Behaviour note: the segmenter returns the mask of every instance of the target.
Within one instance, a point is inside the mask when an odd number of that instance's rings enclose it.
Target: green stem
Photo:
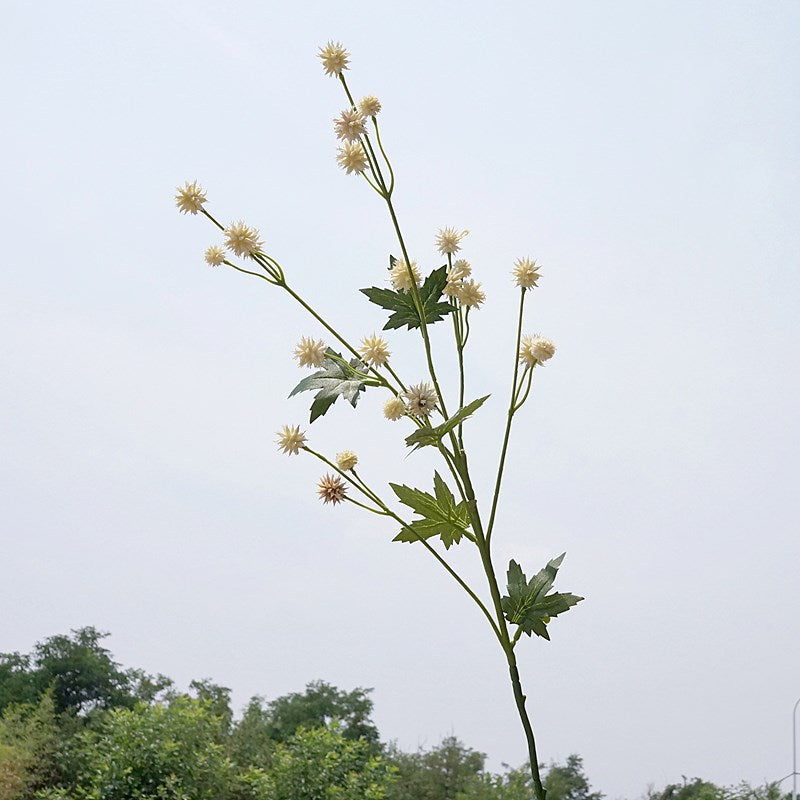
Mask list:
[[[357,359],[361,362],[361,356],[355,348],[342,336],[320,315],[301,297],[289,286],[285,282],[280,285],[310,314],[344,346]],[[392,391],[396,396],[399,392],[373,367],[369,369],[381,383]],[[405,389],[393,371],[389,371],[398,381],[403,389]]]
[[[443,394],[440,388],[433,363],[431,348],[424,311],[418,287],[411,268],[411,263],[394,208],[390,196],[385,198],[401,249],[403,257],[408,269],[411,281],[411,291],[420,320],[420,329],[423,339],[429,372],[439,401],[439,407],[444,417],[449,418],[444,400]]]
[[[345,495],[343,499],[361,508],[371,512],[379,515],[386,516],[386,512],[382,510],[372,508],[355,500],[349,496]]]
[[[391,517],[405,529],[413,534],[467,593],[478,606],[486,617],[499,641],[503,646],[503,638],[501,634],[505,633],[505,640],[508,641],[507,632],[499,630],[493,619],[491,614],[482,601],[462,578],[436,550],[407,523],[394,512],[356,475],[357,482],[344,472],[335,464],[324,456],[306,445],[302,449],[318,458],[350,483],[382,509],[385,515]]]
[[[389,210],[392,221],[401,249],[404,260],[408,269],[411,282],[411,291],[415,306],[420,318],[420,328],[424,343],[429,372],[439,401],[439,407],[444,417],[448,417],[443,395],[440,388],[433,363],[431,349],[423,307],[417,285],[411,267],[411,262],[408,253],[391,199],[390,192],[386,191],[383,196]],[[352,108],[356,106],[343,73],[339,73],[339,78]],[[370,150],[374,156],[374,151],[366,133],[364,137]],[[376,159],[377,176],[381,175]],[[385,182],[382,183],[385,189]]]
[[[395,181],[394,173],[390,162],[386,154],[382,144],[378,123],[376,118],[374,116],[372,119],[375,130],[377,142],[385,162],[389,170],[390,176],[390,184],[387,190],[387,194],[391,195],[394,189]]]
[[[217,226],[220,230],[225,231],[225,227],[208,212],[205,208],[201,206],[200,211],[203,215],[207,217],[213,224]]]
[[[515,412],[515,403],[519,366],[519,352],[521,337],[525,296],[525,288],[521,289],[517,329],[516,343],[514,353],[514,364],[511,397],[498,470],[495,485],[487,532],[487,547],[490,543],[495,520],[504,468],[513,417]]]
[[[527,399],[531,390],[533,373],[534,366],[526,369],[527,381],[525,382],[526,374],[524,374],[522,379],[520,382],[520,391],[517,396],[522,395],[521,399],[515,403],[515,412],[520,409]],[[523,382],[525,383],[524,392],[522,388]]]
[[[240,267],[226,260],[222,262],[232,268],[242,273],[250,275],[264,280],[274,285],[274,282],[268,277],[260,273],[254,272]]]
[[[525,706],[526,697],[523,693],[515,656],[512,650],[507,650],[509,669],[515,701],[527,740],[530,764],[536,800],[545,800],[546,792],[542,784],[539,768],[536,746],[532,725]]]

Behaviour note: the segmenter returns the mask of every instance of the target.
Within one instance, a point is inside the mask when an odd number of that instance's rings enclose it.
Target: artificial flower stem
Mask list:
[[[384,366],[387,371],[393,377],[400,387],[403,392],[405,392],[407,388],[402,381],[397,375],[390,365],[387,362]]]
[[[502,645],[501,633],[498,629],[488,609],[476,594],[438,552],[407,523],[390,509],[386,505],[357,475],[349,475],[320,453],[305,445],[303,449],[323,462],[350,483],[382,509],[382,513],[394,519],[405,529],[411,532],[431,553],[477,604],[486,617]]]
[[[469,586],[436,550],[409,525],[387,508],[388,515],[392,517],[405,529],[411,532],[429,551],[440,563],[457,582],[469,595],[479,607],[487,619],[492,629],[502,646],[503,643],[502,632],[497,626],[491,614],[485,605]]]
[[[385,198],[401,249],[405,263],[407,266],[411,283],[411,291],[415,306],[420,318],[420,330],[422,334],[429,371],[439,402],[439,407],[444,417],[449,418],[445,404],[443,394],[440,388],[433,363],[431,348],[424,311],[418,287],[411,268],[411,264],[396,214],[390,196]]]
[[[451,298],[451,305],[454,309],[451,315],[453,321],[455,341],[456,345],[459,367],[459,398],[458,411],[464,406],[465,377],[464,372],[463,349],[460,309],[454,298]],[[457,436],[460,449],[463,449],[462,424],[459,424],[457,430]],[[448,265],[448,275],[452,269],[452,254],[447,253]]]
[[[209,220],[221,230],[224,231],[225,227],[210,214],[205,208],[201,206],[199,211],[206,216]]]
[[[364,132],[363,137],[367,146],[365,149],[370,167],[378,185],[376,186],[364,175],[365,179],[381,196],[386,197],[387,193],[386,185],[380,170],[377,159],[370,141],[368,135]],[[352,108],[357,108],[343,73],[339,73],[339,78]]]
[[[417,311],[420,316],[420,327],[424,342],[430,375],[439,400],[440,408],[445,417],[448,416],[445,405],[443,395],[440,389],[433,364],[430,345],[425,318],[424,311],[416,282],[411,267],[411,263],[391,200],[390,193],[386,192],[383,196],[387,204],[409,274],[412,295]],[[352,108],[356,106],[344,76],[341,71],[338,76]],[[365,138],[371,150],[371,144],[365,134]]]
[[[538,758],[532,725],[525,706],[526,698],[522,689],[521,682],[513,649],[509,649],[507,653],[508,657],[509,669],[515,701],[527,740],[528,746],[530,766],[534,785],[534,792],[537,800],[546,800],[546,792],[542,784],[539,768]]]
[[[375,509],[361,503],[346,495],[343,498],[344,500],[353,504],[361,508],[376,514],[380,515],[387,516],[386,511],[379,509]]]
[[[351,353],[361,362],[361,355],[328,323],[307,303],[290,287],[285,282],[282,286],[297,302],[321,324]],[[388,389],[395,391],[389,382],[382,376],[374,370],[373,371]]]
[[[526,385],[521,400],[515,404],[515,412],[520,409],[527,399],[531,391],[533,371],[534,367],[531,367],[528,373],[528,377]]]
[[[513,418],[515,411],[515,401],[519,369],[519,351],[520,347],[526,290],[522,287],[520,295],[516,342],[514,353],[514,364],[511,397],[501,453],[495,485],[494,493],[486,535],[487,547],[490,545],[492,533],[495,521],[501,485]]]
[[[390,176],[390,184],[387,191],[390,196],[394,190],[395,180],[393,169],[383,147],[380,135],[377,119],[374,116],[372,119],[379,148],[382,154],[384,160],[389,170]]]
[[[226,260],[222,262],[232,268],[242,273],[250,275],[264,280],[274,285],[274,283],[268,276],[242,268]]]

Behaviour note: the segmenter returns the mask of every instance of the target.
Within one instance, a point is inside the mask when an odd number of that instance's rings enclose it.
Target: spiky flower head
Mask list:
[[[206,193],[196,180],[190,183],[187,180],[183,188],[177,186],[177,192],[175,196],[176,205],[181,213],[187,213],[196,214],[201,210],[202,206],[206,201]]]
[[[445,296],[452,298],[457,298],[461,287],[461,283],[460,279],[455,281],[448,281],[442,291]]]
[[[337,454],[336,461],[338,468],[344,472],[354,469],[358,462],[358,457],[352,450],[345,450]]]
[[[320,47],[318,54],[322,62],[324,70],[327,75],[336,76],[340,75],[343,70],[347,69],[350,56],[342,44],[338,42],[329,41],[324,47]]]
[[[515,262],[513,273],[516,285],[524,289],[529,289],[537,286],[537,282],[540,277],[539,271],[540,267],[536,264],[534,260],[527,258],[518,258]]]
[[[448,273],[447,277],[448,281],[457,281],[469,277],[472,272],[471,265],[464,259],[459,259],[454,261],[451,268]]]
[[[383,410],[384,416],[389,420],[395,421],[403,417],[407,411],[403,399],[399,396],[395,396],[386,401]]]
[[[325,358],[326,346],[322,340],[318,340],[308,337],[302,337],[294,351],[294,357],[298,359],[300,367],[321,367]]]
[[[463,259],[459,259],[454,262],[447,274],[447,282],[442,292],[449,297],[458,297],[463,288],[462,285],[463,280],[471,274],[471,268],[470,263]]]
[[[217,245],[211,245],[205,251],[204,258],[207,263],[212,266],[218,266],[224,262],[226,255],[225,250],[221,247]]]
[[[362,114],[366,117],[375,117],[381,110],[381,104],[377,97],[370,95],[366,96],[359,102],[358,107]]]
[[[342,111],[340,115],[333,120],[335,131],[337,138],[350,142],[357,141],[366,131],[366,119],[360,110],[350,108]]]
[[[354,173],[360,174],[364,172],[368,163],[366,154],[360,142],[356,141],[354,142],[345,142],[343,146],[339,147],[337,153],[337,161],[340,167],[344,169],[348,175]]]
[[[224,231],[224,235],[226,239],[226,246],[238,256],[247,257],[260,250],[263,245],[258,230],[249,226],[240,220],[229,225]]]
[[[533,366],[537,363],[542,364],[553,356],[556,348],[552,341],[538,335],[527,335],[522,338],[519,354],[519,360],[524,363],[529,367]]]
[[[404,258],[398,258],[394,263],[390,269],[390,278],[393,288],[397,291],[409,291],[412,287],[412,280],[407,263]],[[417,267],[416,262],[412,261],[410,267],[410,273],[413,274],[413,280],[416,285],[420,284],[421,280],[419,271]]]
[[[426,382],[422,382],[415,386],[411,386],[405,393],[407,401],[407,411],[414,416],[421,418],[427,418],[437,407],[437,398],[435,393],[431,386]]]
[[[461,281],[458,288],[457,297],[461,304],[469,308],[478,308],[485,300],[485,294],[481,288],[481,284],[471,279]]]
[[[334,505],[342,501],[346,496],[346,485],[339,475],[327,474],[320,479],[318,486],[318,493],[324,504],[330,503]]]
[[[468,234],[468,230],[456,231],[454,228],[448,227],[439,230],[436,239],[436,246],[441,254],[454,254],[460,250],[460,242],[463,237]]]
[[[379,335],[373,334],[373,335],[362,338],[359,353],[363,361],[371,366],[378,367],[383,366],[388,360],[390,354],[386,340]]]
[[[300,450],[305,446],[307,440],[304,434],[300,431],[299,426],[289,426],[285,425],[277,432],[278,436],[276,441],[280,450],[285,453],[290,454],[298,454]]]

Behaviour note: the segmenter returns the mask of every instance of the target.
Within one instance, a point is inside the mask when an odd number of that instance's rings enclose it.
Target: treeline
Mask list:
[[[269,700],[254,696],[238,720],[233,717],[229,689],[205,680],[192,682],[188,692],[177,691],[169,677],[121,667],[101,642],[106,635],[89,627],[38,642],[30,654],[0,653],[0,800],[530,800],[533,795],[528,765],[496,775],[485,770],[485,756],[450,736],[431,749],[408,753],[383,742],[371,718],[373,706],[369,689],[340,690],[322,681],[310,683],[304,691]],[[648,794],[649,800],[781,800],[777,786],[723,788],[698,779]],[[601,800],[603,794],[591,790],[579,756],[573,755],[563,764],[550,764],[543,779],[549,800]]]

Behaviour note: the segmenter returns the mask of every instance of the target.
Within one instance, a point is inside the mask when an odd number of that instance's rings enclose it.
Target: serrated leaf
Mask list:
[[[357,371],[367,372],[361,361],[355,358],[346,363],[340,354],[328,348],[321,369],[302,380],[290,393],[289,398],[304,391],[318,390],[311,407],[310,422],[325,414],[340,395],[350,402],[352,406],[356,407],[360,395],[365,389],[364,381]]]
[[[393,312],[384,326],[384,330],[400,328],[405,325],[409,329],[420,327],[421,321],[415,305],[412,293],[408,291],[397,291],[387,288],[372,287],[359,290],[372,302],[385,309]],[[447,267],[443,266],[432,271],[419,289],[426,324],[432,324],[442,319],[454,309],[449,302],[440,302],[443,290],[447,282]],[[390,256],[390,264],[394,264],[396,260]]]
[[[426,446],[435,446],[442,438],[474,413],[491,395],[487,395],[472,402],[458,411],[451,417],[439,426],[428,428],[420,428],[405,438],[407,446],[414,446],[414,450]]]
[[[389,484],[401,503],[410,507],[422,519],[415,519],[395,537],[394,541],[406,542],[410,543],[439,535],[447,550],[453,543],[457,545],[469,526],[469,518],[466,506],[462,501],[458,503],[439,473],[434,473],[434,495],[403,485]]]
[[[549,641],[547,626],[550,619],[566,611],[584,598],[568,593],[549,592],[552,587],[565,554],[549,561],[545,567],[528,581],[519,564],[512,559],[509,564],[507,575],[508,583],[508,595],[501,598],[501,607],[508,621],[519,626],[529,637],[533,632]]]

